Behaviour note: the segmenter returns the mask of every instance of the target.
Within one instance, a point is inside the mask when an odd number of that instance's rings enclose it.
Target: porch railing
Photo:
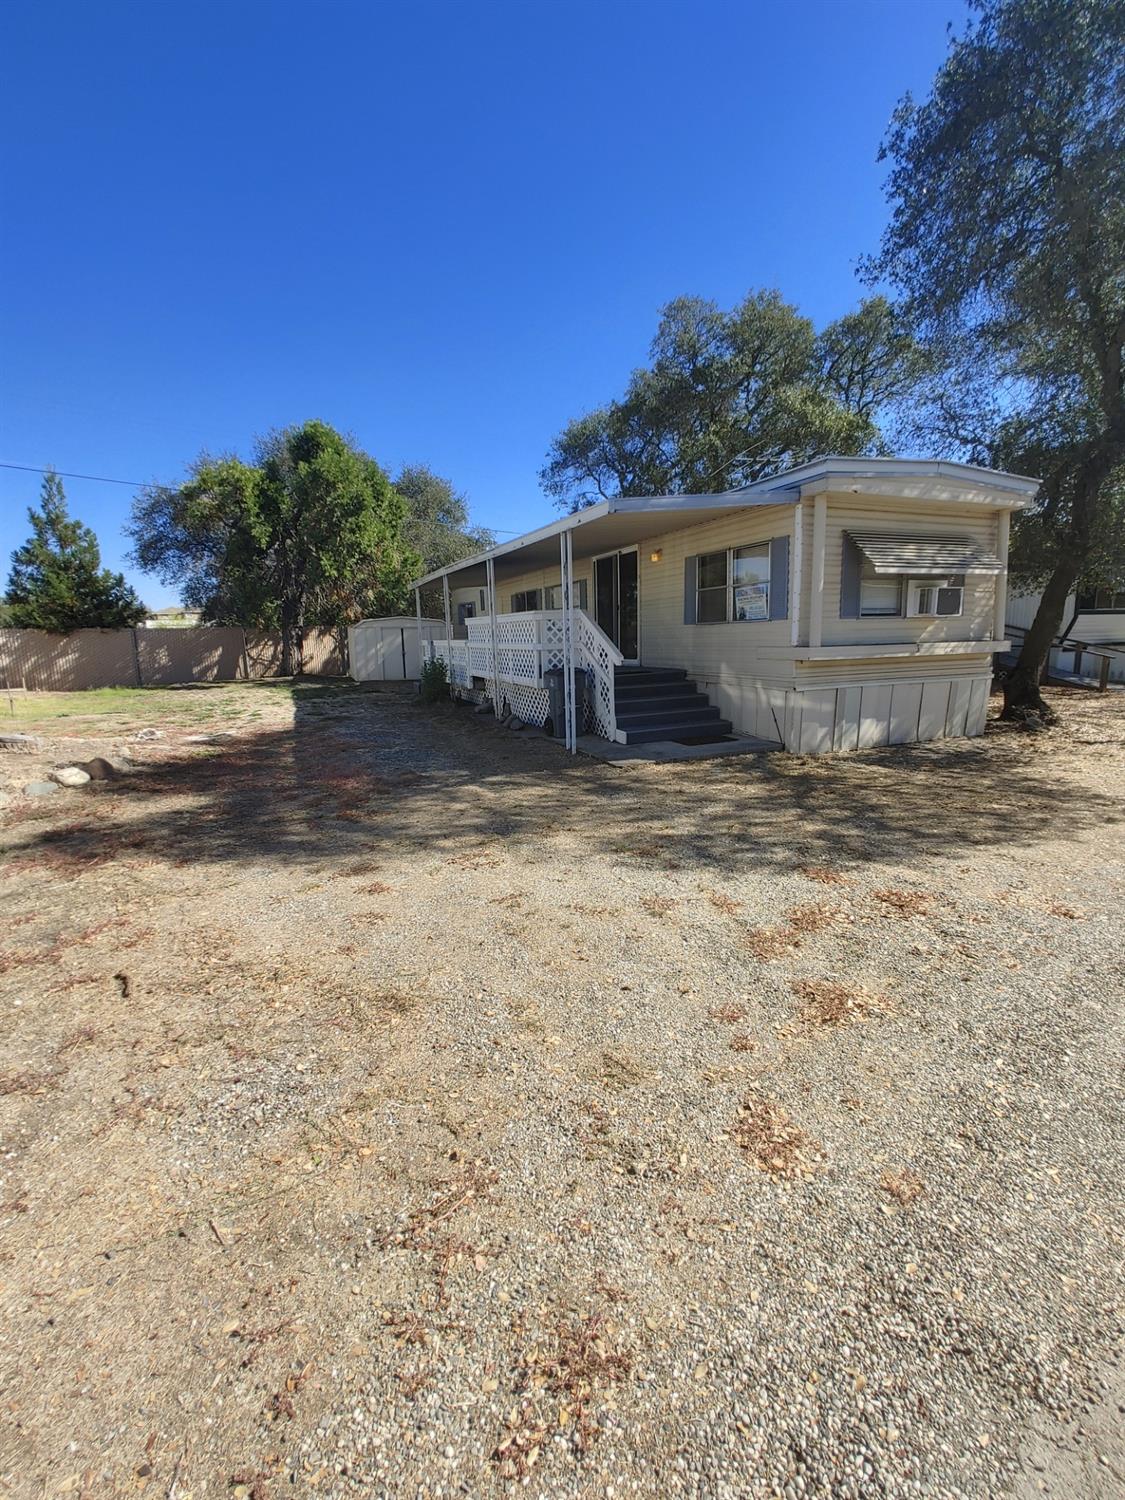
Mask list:
[[[543,675],[548,668],[563,666],[563,614],[562,610],[478,616],[466,620],[467,640],[443,639],[429,626],[422,643],[423,657],[444,659],[451,685],[469,689],[477,678],[491,685],[493,700],[499,707],[506,697],[512,707],[530,722],[541,721],[549,709]],[[612,741],[617,737],[614,703],[614,668],[624,660],[620,652],[585,611],[574,609],[574,664],[588,672],[588,688],[585,721],[578,732],[591,731]]]

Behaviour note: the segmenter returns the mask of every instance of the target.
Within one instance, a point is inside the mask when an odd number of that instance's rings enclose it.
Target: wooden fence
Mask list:
[[[28,630],[0,629],[0,686],[42,691],[72,691],[111,686],[164,686],[202,681],[258,680],[280,675],[280,636],[274,633],[247,631],[233,627],[206,627],[81,630],[63,636]],[[304,638],[303,670],[306,675],[345,675],[347,668],[336,636],[328,631],[309,631]]]

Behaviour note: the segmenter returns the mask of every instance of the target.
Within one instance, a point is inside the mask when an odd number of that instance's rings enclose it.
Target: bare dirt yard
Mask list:
[[[43,736],[38,753],[0,752],[0,1168],[0,1492],[20,1497],[539,1496],[1120,1496],[1125,1488],[1121,1425],[1125,695],[1057,694],[1064,727],[1038,736],[992,727],[985,739],[816,760],[766,754],[678,765],[600,765],[446,707],[428,710],[392,692],[303,682],[17,699],[14,727]],[[98,755],[129,772],[36,799],[19,790],[50,768]]]

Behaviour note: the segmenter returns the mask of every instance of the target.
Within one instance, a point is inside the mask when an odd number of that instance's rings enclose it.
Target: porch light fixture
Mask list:
[[[661,548],[658,548],[651,551],[650,556],[650,562],[655,564],[662,562],[663,552]]]

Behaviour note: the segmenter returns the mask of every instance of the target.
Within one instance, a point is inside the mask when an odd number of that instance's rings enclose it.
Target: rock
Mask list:
[[[486,697],[478,704],[474,710],[474,714],[481,715],[491,713],[493,706],[490,699]]]
[[[54,770],[50,774],[50,779],[62,787],[74,788],[86,785],[91,779],[90,773],[76,765],[71,765]]]
[[[42,749],[42,740],[37,736],[19,733],[5,733],[0,734],[0,749],[12,751],[19,753],[34,753]]]
[[[54,781],[32,781],[24,786],[23,791],[26,796],[37,797],[52,795],[58,792],[60,788]]]
[[[154,728],[145,728],[135,733],[130,738],[135,741],[151,741],[165,738],[165,731]]]
[[[507,721],[507,728],[514,731],[518,731],[525,728],[525,722],[518,715],[514,715]]]

